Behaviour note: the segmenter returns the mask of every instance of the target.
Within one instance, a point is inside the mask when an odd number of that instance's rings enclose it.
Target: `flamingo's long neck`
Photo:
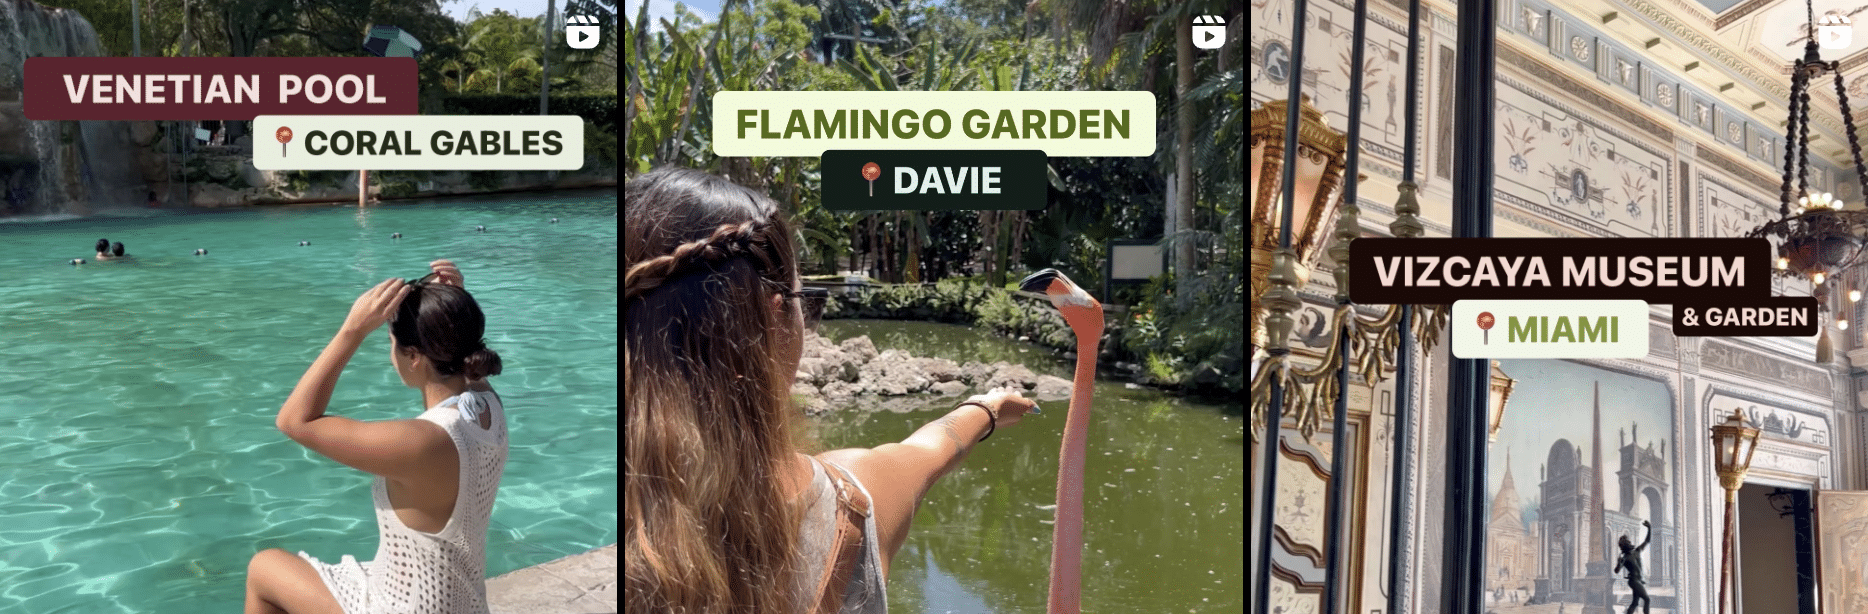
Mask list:
[[[1084,468],[1098,345],[1100,333],[1080,334],[1078,338],[1076,367],[1066,423],[1061,446],[1057,490],[1048,613],[1053,614],[1078,614],[1080,603],[1083,513]]]

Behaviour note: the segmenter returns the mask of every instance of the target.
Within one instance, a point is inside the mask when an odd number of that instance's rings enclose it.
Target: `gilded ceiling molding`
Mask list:
[[[1715,29],[1723,29],[1727,26],[1755,12],[1759,11],[1777,3],[1782,0],[1749,0],[1729,9],[1717,17],[1714,23]],[[1675,2],[1680,2],[1680,0],[1671,0]]]
[[[1659,7],[1645,0],[1621,0],[1626,6],[1664,28],[1678,38],[1718,61],[1725,67],[1739,73],[1754,85],[1770,93],[1774,100],[1788,100],[1790,94],[1787,83],[1779,83],[1775,80],[1783,76],[1766,74],[1715,41],[1710,40]],[[1846,133],[1839,119],[1824,110],[1811,117],[1829,131],[1831,137]]]
[[[1689,16],[1706,25],[1713,25],[1713,16],[1705,12],[1708,10],[1699,3],[1688,0],[1667,0],[1669,4],[1673,5],[1684,16]]]
[[[1851,73],[1856,68],[1868,63],[1868,52],[1858,52],[1840,61],[1840,69],[1845,75]]]
[[[1755,45],[1747,45],[1744,50],[1757,61],[1768,65],[1777,64],[1784,64],[1784,72],[1787,79],[1791,69],[1788,63],[1784,62],[1781,58],[1775,57],[1768,53],[1760,50]]]
[[[1790,93],[1787,84],[1779,84],[1772,80],[1776,75],[1767,75],[1735,55],[1720,44],[1705,37],[1686,24],[1680,22],[1661,8],[1645,0],[1621,0],[1630,8],[1666,29],[1680,39],[1719,61],[1727,68],[1737,71],[1760,87],[1769,91],[1780,99],[1788,99]]]

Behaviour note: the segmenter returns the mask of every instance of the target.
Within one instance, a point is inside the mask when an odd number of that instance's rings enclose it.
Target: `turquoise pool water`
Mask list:
[[[488,538],[488,573],[498,574],[617,541],[617,209],[614,191],[517,195],[396,204],[360,211],[353,207],[288,208],[195,214],[140,212],[131,217],[0,223],[0,613],[160,613],[237,612],[242,604],[246,561],[259,549],[278,547],[334,561],[344,554],[370,559],[377,544],[367,475],[314,454],[274,430],[278,408],[365,288],[388,277],[417,277],[436,257],[455,260],[488,317],[487,344],[502,356],[506,370],[491,380],[506,402],[512,446]],[[334,393],[328,412],[367,421],[412,417],[422,410],[419,392],[403,387],[389,364],[386,331],[378,329],[350,362]],[[134,259],[69,266],[100,237],[123,242]]]

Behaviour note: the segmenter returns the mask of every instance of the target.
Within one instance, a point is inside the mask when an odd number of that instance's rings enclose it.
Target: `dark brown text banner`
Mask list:
[[[1415,239],[1362,238],[1350,242],[1351,299],[1358,304],[1449,304],[1461,300],[1583,300],[1638,299],[1653,304],[1769,297],[1771,293],[1771,246],[1765,239],[1634,239],[1612,238],[1566,239],[1559,238]]]
[[[413,58],[329,57],[221,57],[197,58],[39,57],[27,59],[24,65],[23,111],[32,120],[248,120],[260,115],[412,115],[418,113],[417,65]]]

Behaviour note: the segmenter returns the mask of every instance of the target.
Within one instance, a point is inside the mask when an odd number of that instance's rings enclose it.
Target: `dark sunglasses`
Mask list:
[[[418,288],[428,284],[439,280],[439,273],[431,273],[417,279],[405,279],[405,285],[412,286]],[[396,317],[392,314],[389,320],[391,323],[395,322]]]
[[[799,299],[805,322],[806,328],[814,329],[821,318],[824,308],[829,296],[829,290],[822,288],[805,288],[798,291],[783,291],[782,294],[787,297]]]

